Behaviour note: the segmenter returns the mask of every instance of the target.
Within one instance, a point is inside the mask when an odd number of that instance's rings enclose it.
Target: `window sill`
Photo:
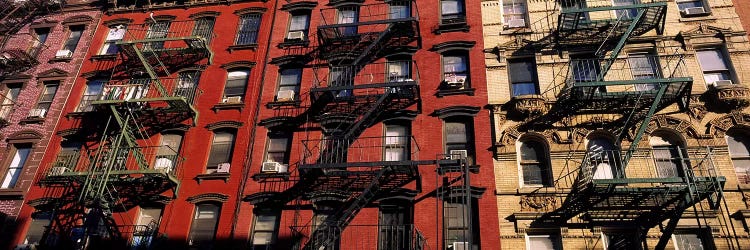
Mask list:
[[[256,43],[252,44],[240,45],[232,45],[228,47],[228,51],[232,52],[236,50],[255,50],[258,48],[258,44]]]
[[[68,57],[60,58],[56,57],[49,60],[48,63],[65,62],[70,62],[72,61],[72,57]]]
[[[96,55],[90,56],[90,60],[93,61],[105,61],[114,60],[118,57],[117,56],[116,54],[104,54],[100,55]]]
[[[681,22],[705,21],[710,20],[716,20],[715,16],[711,16],[711,12],[710,11],[705,13],[699,14],[693,14],[689,15],[687,14],[681,13],[679,20]]]
[[[211,108],[215,111],[213,112],[217,112],[220,110],[225,110],[236,109],[240,111],[244,108],[245,104],[243,103],[238,103],[240,102],[236,103],[220,103],[216,104]]]
[[[268,173],[260,172],[262,173],[258,173],[254,174],[251,178],[255,181],[258,182],[263,180],[276,179],[276,180],[280,179],[285,181],[289,181],[290,174],[289,172],[281,173]]]
[[[433,31],[435,34],[439,34],[451,32],[469,32],[470,30],[470,26],[465,22],[456,22],[458,23],[439,24],[435,30]]]
[[[40,124],[44,122],[45,120],[45,118],[40,118],[36,117],[38,118],[25,118],[20,121],[19,122],[20,125],[29,124]]]
[[[24,193],[22,189],[18,188],[7,188],[3,189],[0,189],[0,197],[7,198],[12,198],[23,199],[24,195]]]
[[[229,179],[230,175],[229,173],[210,173],[208,174],[200,174],[195,177],[195,180],[200,184],[202,181],[207,180],[224,180],[225,183],[227,183]]]
[[[274,101],[272,102],[268,102],[266,105],[267,108],[272,109],[270,108],[280,107],[284,107],[289,106],[294,107],[298,107],[301,105],[301,101]]]
[[[66,118],[79,118],[85,116],[85,115],[90,112],[73,111],[75,112],[70,112],[64,116],[66,116]]]
[[[503,30],[499,33],[502,35],[508,35],[525,34],[529,34],[533,33],[532,29],[528,27],[517,27],[515,28],[503,28]]]
[[[310,42],[308,41],[310,40],[291,40],[285,39],[284,42],[279,43],[277,46],[278,48],[283,49],[289,47],[297,47],[299,46],[304,47],[308,47]]]
[[[455,95],[463,95],[474,96],[475,92],[475,88],[469,88],[467,89],[441,89],[437,91],[436,95],[437,97],[441,97]]]

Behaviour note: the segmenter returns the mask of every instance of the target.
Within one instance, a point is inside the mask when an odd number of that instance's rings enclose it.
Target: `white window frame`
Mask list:
[[[504,26],[507,28],[509,20],[516,20],[520,19],[524,20],[525,25],[522,27],[528,27],[528,4],[527,0],[501,0],[501,13]],[[510,1],[513,7],[511,9],[515,9],[514,7],[519,6],[523,7],[521,13],[506,13],[505,9],[506,1]],[[508,19],[507,16],[516,17],[522,17],[520,18],[516,18]],[[510,27],[513,28],[522,28],[520,27]]]

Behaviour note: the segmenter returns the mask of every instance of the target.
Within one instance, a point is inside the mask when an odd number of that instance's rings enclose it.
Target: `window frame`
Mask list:
[[[278,161],[272,161],[278,163],[287,165],[290,164],[291,150],[293,137],[293,133],[270,133],[267,137],[267,141],[264,156],[264,162],[271,162],[271,158],[276,158],[271,156],[271,154],[282,154],[284,159],[280,162]],[[272,144],[274,140],[285,140],[284,150],[272,150]]]
[[[299,68],[293,67],[295,68],[283,68],[279,70],[279,74],[277,87],[274,98],[274,102],[283,102],[278,99],[279,92],[283,90],[293,90],[295,94],[292,101],[299,100],[300,95],[300,91],[304,69],[300,67]],[[296,75],[296,82],[293,84],[284,82],[285,76],[291,76]],[[294,74],[285,74],[285,72],[294,72]],[[290,88],[292,89],[285,89]]]
[[[193,217],[192,217],[190,229],[188,235],[188,244],[192,247],[201,246],[200,243],[197,244],[193,242],[195,235],[194,235],[196,228],[196,224],[197,220],[202,219],[197,217],[199,217],[201,213],[201,207],[206,206],[214,206],[216,209],[215,214],[215,218],[208,218],[215,220],[213,228],[213,235],[211,240],[209,240],[211,245],[215,242],[217,230],[221,216],[222,208],[222,204],[213,202],[206,202],[202,203],[195,204],[194,209]]]
[[[745,166],[740,164],[736,164],[735,161],[743,161],[750,162],[750,153],[746,155],[741,155],[742,152],[733,152],[732,148],[735,148],[731,145],[735,141],[738,145],[736,146],[743,146],[747,149],[750,149],[750,144],[747,145],[742,142],[744,141],[733,139],[735,138],[742,137],[750,143],[750,136],[747,132],[743,131],[737,131],[737,129],[730,129],[725,135],[725,141],[726,141],[730,157],[734,168],[738,183],[748,185],[746,184],[750,184],[750,166]],[[742,172],[742,167],[748,168]],[[731,137],[733,142],[729,142]]]
[[[72,25],[67,27],[67,37],[66,35],[65,41],[62,45],[60,50],[69,50],[73,54],[76,50],[79,44],[84,31],[86,30],[86,25]],[[76,38],[74,34],[77,32],[79,32],[78,36]]]
[[[463,0],[440,0],[439,4],[440,6],[439,12],[440,18],[440,24],[446,24],[465,23],[467,15],[466,14],[466,2]],[[446,2],[456,2],[458,8],[457,12],[453,13],[445,13],[443,7]]]
[[[220,130],[215,130],[213,133],[211,145],[207,161],[206,166],[205,174],[213,174],[217,173],[218,164],[225,163],[232,163],[233,153],[236,141],[237,132],[233,130],[224,129]],[[219,144],[216,142],[217,136],[220,134],[227,135],[231,136],[231,140],[227,143],[223,142]],[[221,156],[216,156],[219,152],[215,151],[217,145],[228,145],[229,149],[225,152],[223,152]],[[214,157],[226,158],[228,162],[219,162],[218,163],[219,159],[211,159]]]
[[[411,159],[411,153],[410,149],[411,143],[411,128],[410,124],[402,123],[384,123],[383,126],[383,161],[407,161]],[[397,131],[397,133],[403,132],[404,133],[394,136],[388,136],[389,128],[394,128],[403,129],[403,131]],[[400,151],[401,159],[394,160],[389,158],[389,153],[393,153],[394,148],[396,152]],[[391,139],[396,139],[395,141]]]
[[[551,169],[549,149],[547,144],[534,138],[524,138],[518,141],[517,150],[517,162],[519,170],[519,182],[521,187],[554,187],[553,171]],[[527,175],[524,167],[528,165],[535,165],[539,167],[539,174],[541,178],[540,183],[538,184],[527,183]],[[542,152],[535,152],[537,158],[534,160],[523,159],[523,146],[528,143],[529,144],[533,143],[537,145]],[[542,156],[542,160],[538,158]]]
[[[109,31],[107,36],[104,41],[97,55],[115,55],[119,53],[119,49],[116,44],[119,41],[123,40],[128,28],[127,24],[115,24],[117,25],[112,25],[108,27]],[[118,38],[117,37],[111,38],[108,36],[113,33],[113,28],[116,31],[121,29],[123,30],[122,37]]]
[[[36,103],[35,108],[38,109],[42,108],[46,110],[47,113],[50,109],[52,104],[61,84],[61,81],[47,81],[43,82],[43,87],[40,93]],[[46,92],[50,87],[54,87],[54,91],[50,94]]]
[[[677,228],[670,238],[671,238],[675,250],[685,250],[678,247],[677,235],[695,235],[700,240],[702,248],[705,250],[713,250],[717,249],[709,228]]]
[[[240,45],[238,46],[249,45],[254,45],[258,44],[258,39],[260,27],[262,22],[262,18],[263,14],[261,13],[251,12],[253,13],[246,13],[239,16],[239,20],[237,25],[237,29],[236,36],[234,41],[234,45]]]
[[[290,13],[289,18],[289,22],[287,26],[287,31],[285,34],[285,42],[296,41],[298,40],[294,39],[290,39],[289,36],[291,32],[295,32],[299,31],[303,32],[304,35],[301,41],[307,41],[310,34],[309,31],[311,19],[312,14],[310,10],[299,10]],[[293,29],[292,27],[294,24],[295,17],[302,17],[303,15],[305,18],[305,25],[304,29]]]
[[[269,211],[255,212],[253,216],[253,221],[251,225],[250,238],[250,245],[254,248],[261,248],[270,247],[275,245],[278,239],[278,233],[280,225],[281,214],[279,210],[275,211]],[[262,216],[265,217],[273,217],[273,228],[270,230],[258,230],[258,218]],[[256,244],[255,240],[256,240],[257,233],[265,233],[271,235],[271,241],[264,244]]]
[[[539,233],[527,233],[524,235],[525,241],[525,249],[528,250],[540,250],[538,249],[532,249],[531,246],[531,238],[545,238],[549,240],[549,241],[552,245],[552,250],[561,250],[561,237],[559,234],[555,234],[545,233],[547,234]]]
[[[712,85],[715,81],[709,83],[705,76],[708,74],[713,74],[713,75],[725,73],[726,75],[726,79],[719,79],[722,80],[728,80],[732,82],[732,84],[739,84],[736,75],[736,71],[732,64],[730,56],[727,52],[725,47],[706,47],[704,48],[700,48],[695,50],[695,57],[698,62],[699,67],[701,71],[704,81],[707,86]],[[716,51],[721,58],[724,65],[725,69],[713,69],[705,70],[706,66],[704,66],[699,57],[699,53],[706,51]]]
[[[473,117],[469,116],[453,116],[443,119],[443,145],[444,151],[446,155],[450,155],[451,150],[467,150],[467,158],[466,160],[468,165],[474,165],[475,153],[476,153],[474,147],[475,141],[474,134]],[[461,143],[457,142],[449,142],[449,131],[447,131],[448,125],[450,123],[463,124],[465,133],[466,142]]]
[[[456,196],[452,197],[442,197],[442,225],[444,249],[448,249],[448,246],[452,246],[452,242],[460,242],[461,239],[450,239],[449,235],[451,231],[468,231],[468,234],[464,233],[463,237],[470,237],[473,246],[478,246],[479,242],[479,235],[478,231],[479,227],[478,199],[475,197]],[[460,204],[462,207],[452,207],[457,209],[461,209],[463,214],[459,217],[463,220],[462,225],[456,226],[449,225],[451,220],[445,215],[452,206],[447,204]],[[465,204],[464,201],[468,201],[469,204]]]
[[[245,97],[249,83],[251,70],[243,68],[239,68],[237,69],[232,69],[227,71],[226,79],[224,83],[223,93],[223,98],[234,97],[240,96],[242,102],[244,102]],[[243,79],[242,88],[241,86],[242,92],[237,91],[241,88],[236,86],[229,87],[230,81],[238,81]],[[240,76],[232,76],[232,73],[244,73],[244,77],[240,78]],[[235,93],[227,94],[228,89],[232,91],[236,91],[239,93]]]
[[[90,103],[99,99],[103,92],[104,86],[107,81],[103,79],[92,79],[86,82],[86,87],[83,92],[79,103],[76,107],[75,112],[89,112],[93,111],[93,105]],[[99,91],[95,93],[89,93],[90,88],[95,85],[99,85]]]
[[[0,91],[2,92],[0,104],[0,119],[6,120],[7,123],[12,114],[21,92],[23,89],[24,85],[19,83],[15,84],[4,84],[0,87]],[[12,92],[15,90],[15,93]]]
[[[695,8],[702,7],[704,11],[703,15],[707,14],[711,14],[711,8],[707,1],[705,0],[675,0],[675,4],[681,16],[692,16],[701,15],[699,14],[687,14],[685,11],[686,7],[682,7],[679,5],[686,3],[700,3],[700,6],[695,5],[697,6],[689,7],[690,8]]]
[[[465,74],[465,79],[462,85],[459,89],[467,89],[471,88],[471,71],[468,51],[460,50],[452,50],[441,53],[441,72],[443,83],[447,83],[447,79],[451,76],[464,76]],[[466,69],[462,71],[456,71],[454,66],[453,71],[446,71],[446,57],[452,57],[461,58],[463,61],[463,67]],[[443,88],[446,89],[445,85]]]
[[[501,10],[501,14],[504,28],[524,28],[528,26],[528,4],[527,0],[500,0]],[[521,5],[523,9],[521,13],[506,13],[506,1],[511,1],[511,9],[514,9],[517,5]],[[520,27],[510,27],[509,24],[510,20],[517,20],[519,19],[524,20],[524,26]],[[506,18],[509,16],[514,17],[522,17],[520,18],[516,18],[510,19]]]
[[[18,188],[18,182],[21,178],[22,173],[26,165],[27,165],[33,149],[33,144],[29,143],[18,143],[14,144],[10,144],[11,150],[8,156],[13,156],[7,158],[4,163],[3,170],[2,180],[0,183],[0,190],[5,189],[5,190]],[[23,158],[18,161],[15,166],[13,166],[17,156]],[[26,155],[24,156],[20,156],[22,150],[27,150]]]
[[[540,93],[539,79],[538,75],[537,66],[535,58],[531,57],[521,58],[509,59],[507,63],[508,77],[511,89],[511,96],[514,97],[529,95],[539,95]],[[523,64],[525,63],[529,63],[533,66],[530,72],[528,72],[532,78],[530,82],[528,81],[517,81],[513,79],[513,75],[515,71],[512,65],[517,64]],[[523,89],[515,86],[520,84],[529,85],[533,85],[533,90],[531,93],[523,92],[516,93],[516,89]]]
[[[45,232],[49,226],[53,223],[53,213],[50,211],[37,211],[32,214],[31,219],[29,226],[26,230],[23,237],[24,239],[23,244],[28,244],[39,245],[44,242],[44,236]],[[38,240],[33,242],[29,241],[29,237],[32,232],[35,234],[32,236],[38,237]],[[39,231],[38,230],[37,225],[43,228]],[[35,235],[38,232],[42,233],[39,235]],[[40,222],[47,222],[44,224],[38,223]]]
[[[214,29],[216,24],[216,17],[212,16],[203,16],[194,19],[195,24],[191,33],[192,36],[200,36],[206,40],[206,44],[210,44],[213,38]],[[208,27],[200,27],[201,24],[206,24]]]

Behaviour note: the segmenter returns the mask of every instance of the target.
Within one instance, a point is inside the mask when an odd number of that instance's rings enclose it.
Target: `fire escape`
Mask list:
[[[579,125],[590,121],[591,117],[619,114],[610,120],[617,144],[629,138],[632,142],[622,150],[588,149],[582,160],[569,154],[566,169],[567,173],[555,181],[555,186],[569,188],[569,192],[558,209],[548,213],[540,221],[547,223],[564,223],[577,216],[593,226],[629,226],[637,229],[636,240],[631,242],[610,240],[610,247],[632,249],[640,249],[649,229],[659,225],[662,233],[655,249],[664,249],[684,211],[707,204],[712,209],[718,208],[722,198],[723,176],[719,176],[713,164],[711,149],[678,149],[679,157],[666,159],[660,158],[655,150],[637,148],[656,112],[674,104],[681,108],[687,108],[692,82],[681,55],[628,54],[626,60],[623,49],[630,39],[650,32],[661,35],[664,30],[668,1],[660,0],[620,1],[600,0],[557,0],[560,10],[555,37],[557,46],[562,50],[589,48],[594,52],[590,58],[570,58],[564,82],[548,115],[542,119],[573,117]],[[673,172],[664,171],[665,166],[674,166]],[[601,171],[605,167],[612,171]]]
[[[177,69],[210,63],[212,53],[205,32],[197,32],[196,21],[153,21],[147,23],[122,26],[110,31],[110,35],[122,38],[117,41],[119,64],[113,68],[110,80],[100,84],[100,92],[81,101],[79,108],[81,115],[80,129],[87,134],[84,138],[95,138],[95,145],[73,152],[62,151],[48,169],[48,173],[38,182],[51,190],[48,194],[56,194],[55,201],[56,221],[48,230],[47,235],[55,235],[70,242],[57,242],[58,247],[71,247],[75,249],[104,247],[108,244],[131,245],[135,247],[146,247],[158,233],[158,225],[124,225],[116,223],[113,213],[124,212],[144,203],[167,202],[176,197],[180,184],[180,174],[185,162],[178,149],[163,145],[150,145],[151,136],[163,130],[182,125],[194,124],[199,114],[193,105],[197,94],[197,72],[191,77],[170,78]]]
[[[435,164],[435,160],[419,161],[417,157],[418,146],[411,136],[361,137],[364,131],[391,115],[401,112],[420,112],[419,72],[413,60],[382,60],[387,54],[409,47],[418,49],[420,42],[416,4],[412,1],[393,1],[384,3],[357,5],[344,5],[321,9],[322,23],[317,29],[317,45],[314,49],[290,48],[294,52],[302,52],[315,61],[315,81],[303,103],[304,107],[288,112],[279,111],[276,117],[264,120],[261,124],[279,123],[286,127],[309,126],[320,127],[323,132],[322,138],[303,140],[303,153],[299,162],[293,164],[283,178],[262,173],[255,175],[254,179],[263,185],[262,191],[248,196],[269,205],[280,205],[309,199],[321,194],[340,197],[338,206],[321,221],[304,223],[299,221],[292,227],[296,239],[290,249],[338,249],[346,234],[356,234],[359,226],[350,224],[361,210],[376,200],[410,183],[421,181],[417,165]],[[410,225],[402,225],[393,243],[390,249],[423,249],[425,240],[418,231]],[[390,156],[385,153],[389,148],[400,152]],[[342,249],[355,249],[357,246],[341,246]],[[354,239],[364,240],[363,234]],[[397,64],[400,70],[392,70]]]

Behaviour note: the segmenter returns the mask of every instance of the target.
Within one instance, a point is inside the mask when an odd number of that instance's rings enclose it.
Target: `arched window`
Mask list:
[[[525,139],[520,141],[519,152],[519,164],[521,168],[524,186],[552,186],[552,178],[549,160],[548,153],[544,144],[536,140]]]
[[[750,184],[750,137],[747,133],[736,130],[730,130],[725,137],[735,170],[739,183],[746,184]]]
[[[593,172],[593,179],[606,179],[621,178],[623,174],[619,171],[620,161],[620,154],[617,148],[611,140],[603,136],[595,136],[589,139],[587,147],[588,161],[588,167],[592,168]]]
[[[653,156],[656,167],[656,173],[658,178],[679,177],[683,176],[683,156],[687,155],[684,149],[684,142],[679,136],[671,132],[657,131],[650,136],[649,142],[653,150]]]

